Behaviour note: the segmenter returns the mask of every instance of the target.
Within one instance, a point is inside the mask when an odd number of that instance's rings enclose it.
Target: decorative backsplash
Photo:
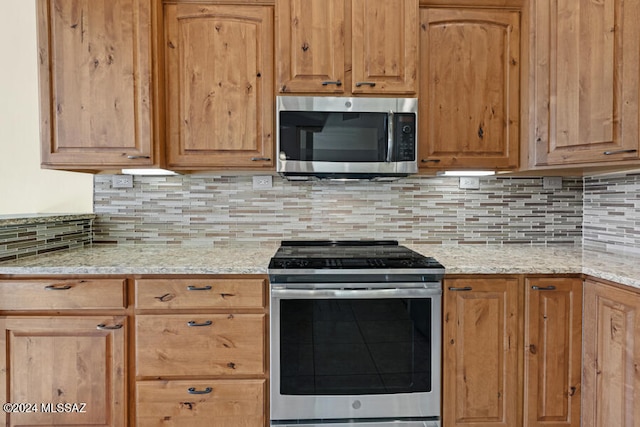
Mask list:
[[[622,253],[634,253],[640,255],[640,173],[584,178],[584,235],[583,244],[586,249],[603,250]]]
[[[143,243],[208,245],[241,242],[271,243],[289,239],[396,239],[406,243],[458,244],[580,244],[582,237],[582,200],[583,186],[581,178],[565,178],[562,190],[547,190],[542,188],[542,178],[495,177],[481,178],[479,190],[462,190],[458,188],[459,178],[437,177],[412,177],[393,182],[289,182],[278,177],[273,177],[273,188],[254,190],[251,176],[222,176],[192,175],[163,177],[135,176],[133,189],[111,189],[111,175],[96,175],[94,185],[94,243],[103,244]]]
[[[22,219],[0,221],[0,262],[57,251],[77,248],[90,245],[92,240],[92,227],[93,215],[55,215],[53,216],[35,216]]]

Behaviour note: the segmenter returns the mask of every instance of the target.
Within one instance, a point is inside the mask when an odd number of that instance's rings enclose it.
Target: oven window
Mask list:
[[[286,156],[287,160],[306,161],[343,162],[384,162],[386,157],[388,135],[387,126],[388,114],[384,113],[307,112],[286,111],[280,113],[280,149]]]
[[[407,393],[431,391],[431,299],[331,299],[327,300],[281,300],[280,347],[281,395],[338,395]]]

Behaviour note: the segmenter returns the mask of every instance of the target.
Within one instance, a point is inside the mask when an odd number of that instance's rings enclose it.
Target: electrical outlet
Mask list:
[[[555,177],[543,177],[543,189],[562,189],[563,185],[562,177],[557,177],[553,176]]]
[[[272,188],[272,176],[253,176],[253,189],[268,189]]]
[[[465,176],[461,177],[460,176],[459,187],[461,189],[479,189],[479,177]]]
[[[112,178],[112,188],[133,188],[133,176],[131,175],[114,175]]]

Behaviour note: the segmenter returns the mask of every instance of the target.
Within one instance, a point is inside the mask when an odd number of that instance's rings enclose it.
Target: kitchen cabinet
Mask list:
[[[219,425],[230,426],[263,426],[268,419],[266,381],[267,375],[266,300],[267,290],[264,277],[211,277],[210,278],[180,277],[160,279],[137,279],[135,285],[136,314],[135,319],[136,343],[135,355],[136,365],[136,425],[140,427],[164,426],[169,421],[177,425],[202,426]]]
[[[0,379],[0,401],[5,402],[35,404],[31,411],[5,412],[0,419],[0,426],[84,426],[88,425],[122,427],[126,426],[127,406],[126,350],[127,318],[124,312],[123,280],[95,279],[84,282],[80,280],[4,280],[0,281]],[[91,301],[86,308],[81,307],[84,301]]]
[[[204,3],[181,3],[164,5],[165,36],[164,45],[166,92],[166,146],[167,168],[179,170],[192,170],[218,168],[273,168],[274,132],[273,49],[273,6],[220,5]]]
[[[521,394],[521,382],[518,369],[521,341],[519,314],[521,291],[518,278],[490,278],[444,279],[443,367],[443,421],[443,427],[482,425],[511,427],[518,424],[518,406]]]
[[[520,126],[520,11],[503,9],[457,8],[427,8],[420,8],[420,30],[419,155],[421,168],[438,170],[445,169],[514,169],[518,167]]]
[[[386,94],[413,95],[417,92],[418,48],[418,0],[276,0],[277,29],[276,41],[277,75],[277,86],[279,93],[288,94],[381,95]]]
[[[640,292],[593,280],[586,280],[584,294],[585,313],[584,318],[584,344],[582,425],[586,427],[624,426],[637,427],[640,423],[640,338]]]
[[[534,135],[529,154],[531,166],[554,165],[567,165],[638,160],[639,126],[640,73],[640,28],[637,23],[640,12],[640,3],[635,1],[607,0],[592,2],[573,0],[562,2],[545,0],[531,2],[534,33],[532,48],[534,119]]]
[[[579,427],[580,423],[582,279],[575,277],[526,277],[474,276],[476,277],[446,278],[444,284],[443,373],[443,426],[512,426],[523,425],[529,427],[548,425]]]
[[[41,159],[43,167],[61,169],[103,169],[154,165],[158,161],[154,130],[154,116],[152,90],[152,0],[37,0],[38,42],[38,58],[40,89],[40,109]]]
[[[580,427],[580,418],[582,347],[582,280],[575,278],[527,278],[525,284],[525,352],[524,427],[539,427],[552,425],[556,427]]]

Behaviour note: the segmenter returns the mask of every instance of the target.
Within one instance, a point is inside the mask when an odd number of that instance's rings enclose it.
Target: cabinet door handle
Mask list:
[[[206,388],[202,390],[198,390],[194,387],[192,387],[187,390],[189,394],[194,394],[198,395],[203,394],[208,394],[212,392],[212,388],[210,387],[206,387]]]
[[[472,291],[472,287],[449,287],[448,289],[451,291]]]
[[[557,288],[554,286],[541,287],[537,286],[534,286],[530,287],[534,290],[547,291],[555,290]]]
[[[190,285],[191,286],[187,286],[187,290],[190,291],[207,291],[212,289],[212,286],[210,285],[203,286],[201,287]]]
[[[339,81],[323,81],[322,84],[323,86],[332,85],[341,86],[342,84],[342,82],[338,80]]]
[[[122,324],[118,324],[111,326],[109,326],[105,324],[99,324],[98,326],[97,324],[97,329],[102,330],[117,330],[122,328],[123,326]]]
[[[128,155],[127,158],[128,159],[132,160],[141,159],[150,159],[150,156],[142,155]]]
[[[628,153],[635,153],[639,150],[635,149],[623,149],[621,150],[606,151],[602,154],[607,155],[623,154]]]
[[[374,82],[368,82],[364,81],[366,82],[356,82],[355,86],[357,87],[366,86],[375,87],[376,85],[376,83]]]
[[[271,158],[265,157],[253,157],[249,160],[254,161],[271,161]]]
[[[421,162],[424,163],[430,163],[428,162],[438,163],[442,160],[438,159],[421,159]]]
[[[49,285],[45,286],[44,290],[67,290],[72,288],[72,285],[64,285],[59,284],[55,285]]]
[[[214,323],[210,320],[207,320],[207,321],[199,323],[199,322],[194,321],[190,321],[186,324],[190,327],[197,327],[210,326]]]

